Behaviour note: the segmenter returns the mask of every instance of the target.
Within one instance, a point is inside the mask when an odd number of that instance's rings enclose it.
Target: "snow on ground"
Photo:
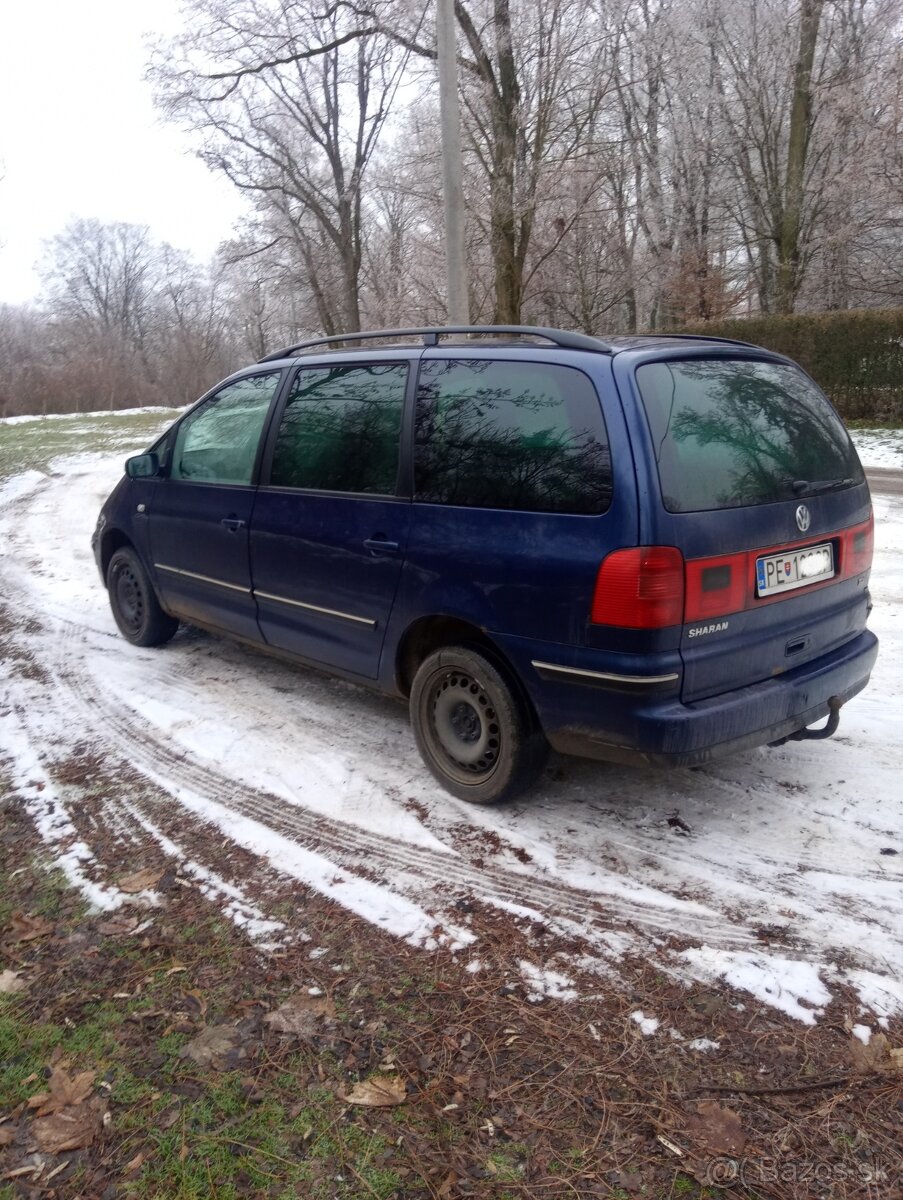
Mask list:
[[[101,411],[97,410],[86,413],[32,414],[9,417],[0,419],[0,427],[32,424],[36,422],[80,420],[82,422],[93,420],[102,421],[123,417],[129,418],[136,415],[158,414],[167,416],[171,421],[185,409],[183,408],[172,408],[164,406],[145,406],[128,409]]]
[[[858,429],[850,432],[863,465],[866,469],[875,468],[892,468],[903,469],[903,429]]]
[[[12,477],[0,483],[0,508],[10,504],[36,490],[44,481],[46,477],[43,472],[35,470],[28,470]]]
[[[88,544],[98,507],[122,471],[122,456],[80,454],[54,459],[48,472],[0,484],[0,594],[25,617],[19,643],[41,670],[24,673],[5,663],[6,718],[0,725],[0,755],[12,757],[20,783],[86,744],[98,747],[112,764],[123,759],[166,793],[179,820],[243,846],[265,866],[311,887],[415,944],[461,946],[474,970],[480,954],[460,899],[469,896],[526,924],[536,920],[582,945],[571,960],[521,966],[530,993],[566,995],[577,989],[572,972],[607,981],[623,954],[642,953],[682,979],[728,982],[805,1022],[815,1021],[840,982],[851,984],[876,1020],[903,1010],[903,796],[898,777],[903,767],[903,502],[876,496],[875,630],[884,643],[871,686],[845,708],[836,738],[748,753],[701,768],[662,773],[559,758],[538,790],[505,808],[481,810],[449,796],[430,778],[416,753],[404,706],[316,672],[294,668],[191,629],[160,650],[136,650],[118,637]],[[255,924],[266,920],[221,861],[195,862],[162,832],[164,813],[131,794],[128,804],[109,801],[105,819],[152,836],[215,894],[231,916],[272,941],[281,933]],[[689,834],[668,823],[678,813]]]

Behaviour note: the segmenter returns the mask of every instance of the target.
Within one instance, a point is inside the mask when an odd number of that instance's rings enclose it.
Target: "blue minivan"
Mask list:
[[[133,457],[98,519],[93,548],[119,630],[135,646],[161,645],[184,621],[408,699],[416,742],[427,766],[451,793],[482,804],[508,799],[536,780],[549,749],[623,763],[690,765],[751,747],[834,733],[841,705],[867,684],[878,642],[866,628],[874,527],[868,485],[843,423],[815,383],[790,360],[748,344],[701,337],[650,335],[601,339],[547,328],[473,326],[346,335],[294,345],[232,375],[178,419],[147,453]]]

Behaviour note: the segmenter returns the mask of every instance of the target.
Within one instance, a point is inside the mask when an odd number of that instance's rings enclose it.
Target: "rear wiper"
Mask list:
[[[850,476],[843,478],[813,481],[803,480],[796,480],[792,482],[792,490],[796,495],[807,494],[813,495],[818,493],[834,490],[853,485],[854,481]]]

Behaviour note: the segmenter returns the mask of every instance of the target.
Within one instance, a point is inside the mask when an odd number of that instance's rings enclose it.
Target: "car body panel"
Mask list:
[[[249,561],[249,528],[256,495],[254,486],[230,486],[165,479],[158,481],[146,503],[145,519],[148,525],[153,571],[161,602],[168,611],[189,622],[196,621],[246,639],[259,639],[256,606],[252,594]]]

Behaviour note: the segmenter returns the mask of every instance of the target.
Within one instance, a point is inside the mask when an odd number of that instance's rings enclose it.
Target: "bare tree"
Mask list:
[[[168,113],[205,136],[204,159],[251,197],[266,234],[284,242],[317,298],[319,324],[333,332],[360,328],[360,275],[363,251],[365,178],[400,81],[404,61],[392,43],[372,32],[362,31],[341,5],[331,5],[325,13],[308,0],[288,0],[282,4],[256,3],[251,0],[193,0],[189,7],[190,31],[174,46],[158,52],[152,73]],[[328,246],[337,270],[337,291],[325,283],[322,250]]]

